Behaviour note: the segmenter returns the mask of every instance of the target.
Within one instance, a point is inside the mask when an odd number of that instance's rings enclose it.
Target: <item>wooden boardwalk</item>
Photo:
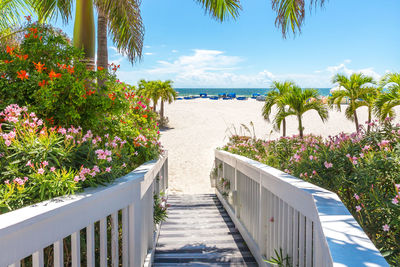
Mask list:
[[[229,216],[215,195],[169,195],[168,202],[171,206],[168,212],[168,219],[162,225],[155,254],[154,266],[258,266],[242,237],[235,227]]]

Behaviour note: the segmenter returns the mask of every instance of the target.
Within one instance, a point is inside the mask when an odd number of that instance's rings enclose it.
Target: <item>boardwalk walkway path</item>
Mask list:
[[[162,224],[161,230],[155,254],[154,266],[257,266],[256,262],[240,234],[235,227],[229,216],[215,195],[211,194],[203,195],[170,195],[167,202],[172,205],[169,209],[167,221]]]

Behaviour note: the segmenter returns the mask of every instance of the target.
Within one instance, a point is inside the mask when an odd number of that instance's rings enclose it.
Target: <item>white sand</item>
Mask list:
[[[261,115],[263,102],[250,99],[246,101],[227,100],[192,99],[194,100],[178,100],[171,104],[165,106],[165,113],[169,120],[169,129],[162,132],[161,141],[164,147],[169,151],[169,184],[170,192],[190,194],[197,193],[209,193],[214,191],[210,186],[209,174],[212,168],[214,156],[214,149],[223,145],[227,142],[229,134],[228,128],[235,126],[238,132],[242,123],[248,125],[251,120],[254,124],[256,136],[260,138],[274,139],[280,136],[280,133],[274,131],[271,123],[267,123]],[[303,118],[304,134],[311,133],[324,136],[333,135],[342,132],[353,132],[355,128],[354,123],[345,118],[343,112],[330,111],[330,116],[327,122],[323,123],[315,111],[308,111]],[[298,134],[298,126],[296,118],[292,116],[287,119],[287,135]],[[367,120],[367,110],[364,106],[358,110],[360,124]]]

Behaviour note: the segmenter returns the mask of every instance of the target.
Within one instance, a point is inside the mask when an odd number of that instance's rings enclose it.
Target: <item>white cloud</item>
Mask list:
[[[178,53],[179,51],[174,49],[170,51],[173,53]]]
[[[148,45],[146,45],[145,44],[144,48],[148,49],[152,47]]]
[[[207,50],[195,49],[191,54],[180,56],[173,60],[159,60],[156,66],[148,69],[125,72],[120,72],[120,79],[132,83],[136,83],[140,78],[149,79],[169,79],[173,80],[176,87],[269,87],[273,80],[291,80],[303,87],[312,87],[321,88],[333,86],[331,80],[334,74],[341,73],[348,75],[355,72],[360,72],[372,76],[377,80],[380,76],[373,68],[353,69],[348,66],[352,61],[348,59],[337,65],[327,66],[325,69],[312,71],[309,73],[276,73],[267,69],[252,73],[244,73],[240,65],[244,65],[244,59],[240,57],[228,55],[225,52],[217,50]]]
[[[145,52],[144,55],[153,55],[153,53],[149,52]]]

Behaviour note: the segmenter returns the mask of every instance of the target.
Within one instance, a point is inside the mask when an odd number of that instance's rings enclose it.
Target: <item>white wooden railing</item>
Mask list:
[[[223,151],[215,150],[215,165],[218,169],[216,185],[218,196],[245,240],[260,266],[267,266],[263,259],[270,259],[275,256],[275,250],[279,252],[281,248],[284,257],[289,256],[292,266],[318,267],[323,266],[389,266],[385,260],[340,200],[336,194],[273,168],[250,159]],[[228,181],[230,185],[226,182],[224,187],[221,181]]]
[[[83,265],[88,266],[119,266],[122,260],[122,266],[138,267],[143,266],[147,254],[152,248],[154,244],[153,203],[153,194],[161,191],[165,191],[168,186],[168,161],[166,153],[156,161],[147,162],[129,174],[118,179],[109,186],[89,189],[84,192],[73,196],[57,198],[15,211],[0,215],[0,266],[20,266],[22,259],[28,257],[27,262],[34,267],[46,266],[63,267],[67,256],[70,265],[74,267]],[[111,255],[107,255],[107,251],[111,251]]]

